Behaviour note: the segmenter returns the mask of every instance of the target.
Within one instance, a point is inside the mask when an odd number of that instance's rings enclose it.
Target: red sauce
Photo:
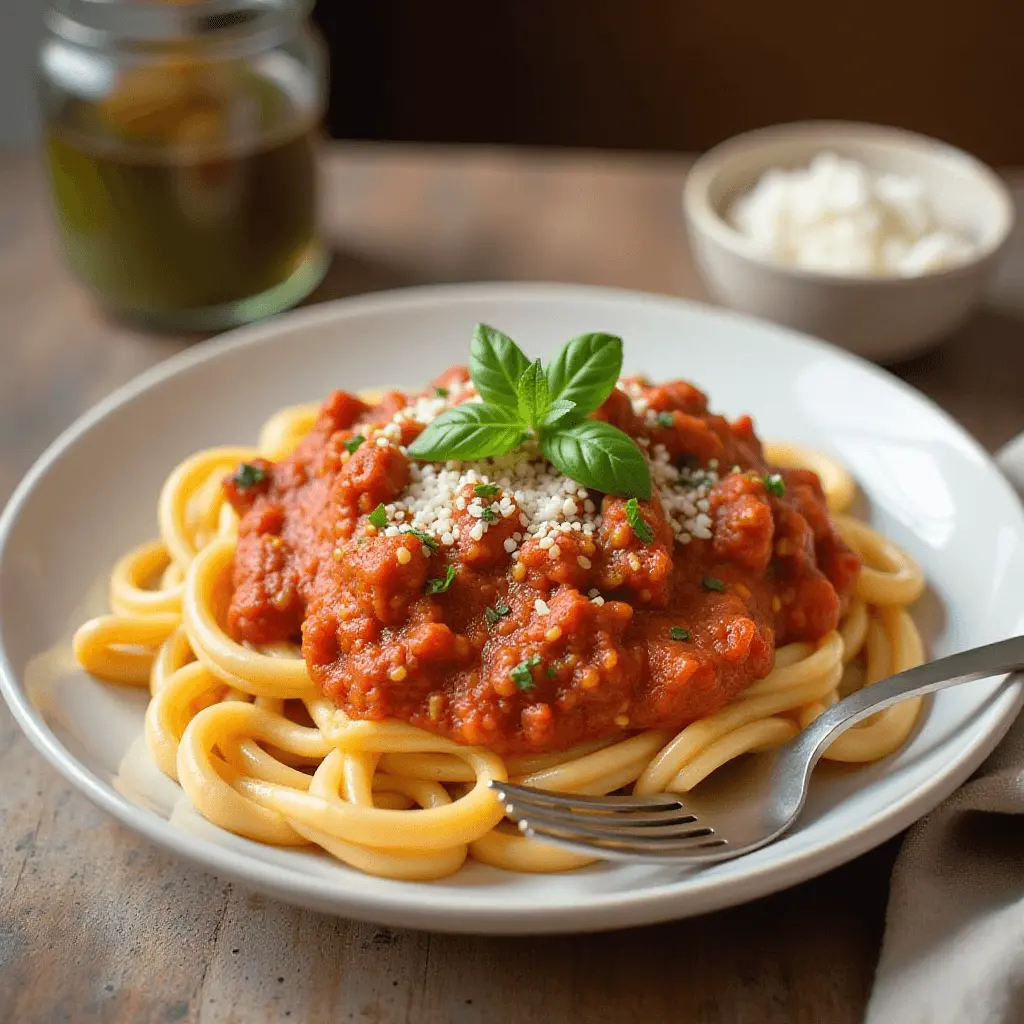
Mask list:
[[[409,480],[409,459],[399,448],[378,446],[373,439],[407,399],[396,391],[372,407],[341,391],[326,400],[317,425],[291,456],[276,464],[258,463],[267,476],[249,489],[226,479],[228,497],[242,516],[228,620],[232,637],[257,644],[299,639],[313,679],[348,715],[364,720],[401,719],[456,740],[505,753],[562,749],[581,741],[649,727],[678,728],[716,711],[772,667],[776,644],[817,640],[836,627],[855,585],[861,564],[836,532],[815,473],[781,469],[786,493],[779,498],[765,489],[766,464],[749,416],[732,423],[708,412],[706,397],[686,382],[641,387],[650,409],[666,413],[654,427],[635,414],[628,395],[616,389],[596,414],[638,438],[664,445],[675,459],[734,466],[710,491],[711,539],[677,543],[657,498],[639,505],[655,536],[645,545],[627,524],[624,499],[593,494],[603,518],[592,538],[578,532],[558,535],[561,557],[553,560],[534,538],[522,543],[518,581],[503,543],[519,527],[517,515],[494,524],[478,542],[471,539],[469,513],[453,509],[454,521],[465,526],[454,546],[428,550],[407,534],[391,538],[375,531],[367,518],[377,505],[397,500]],[[449,564],[457,570],[447,592],[426,594],[427,580],[444,580]],[[400,442],[409,445],[422,426],[409,420]],[[444,385],[467,375],[454,367],[435,382]],[[360,433],[369,439],[350,453],[345,443]],[[586,596],[593,587],[606,598],[603,606]],[[686,639],[672,639],[673,626],[686,630]]]

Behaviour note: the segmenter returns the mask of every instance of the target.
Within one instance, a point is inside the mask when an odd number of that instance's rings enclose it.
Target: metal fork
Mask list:
[[[491,782],[508,816],[524,834],[585,854],[611,860],[667,862],[698,865],[727,860],[753,851],[776,840],[793,825],[804,806],[813,768],[830,742],[847,729],[875,713],[907,699],[1000,674],[1024,670],[1024,636],[965,651],[900,673],[857,691],[828,709],[800,734],[771,753],[739,759],[720,768],[697,789],[682,796],[666,793],[638,797],[621,795],[598,797],[550,792],[508,783]]]

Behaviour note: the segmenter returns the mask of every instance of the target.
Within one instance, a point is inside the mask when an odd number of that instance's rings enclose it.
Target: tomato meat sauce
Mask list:
[[[446,405],[472,397],[465,368],[453,367],[420,397],[391,391],[374,405],[338,391],[324,403],[318,421],[292,455],[275,464],[260,459],[225,480],[226,495],[241,516],[227,625],[234,639],[256,645],[299,640],[313,680],[351,718],[371,720],[399,719],[453,739],[503,754],[560,750],[580,742],[647,728],[676,729],[714,712],[771,670],[777,645],[818,640],[836,628],[854,589],[861,564],[830,520],[819,479],[810,471],[768,467],[749,416],[731,422],[708,411],[706,395],[683,381],[657,385],[626,378],[595,414],[628,433],[671,474],[681,467],[689,486],[704,482],[693,536],[670,522],[669,510],[688,506],[669,482],[631,510],[625,498],[589,492],[590,526],[531,536],[513,488],[486,487],[489,524],[482,534],[472,510],[477,487],[468,482],[432,533],[381,528],[383,506],[400,507],[414,470],[405,449],[425,427],[414,415],[424,396],[447,395]]]

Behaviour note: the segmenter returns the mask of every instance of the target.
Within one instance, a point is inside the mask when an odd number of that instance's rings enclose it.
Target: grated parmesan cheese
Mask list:
[[[453,520],[453,510],[466,513],[473,520],[467,536],[479,542],[491,526],[517,514],[519,530],[503,542],[504,550],[516,561],[520,546],[532,537],[552,560],[561,556],[557,538],[571,532],[591,536],[600,528],[601,514],[584,486],[560,473],[540,455],[537,445],[528,441],[521,449],[501,456],[472,462],[449,461],[442,463],[411,461],[409,485],[398,499],[384,507],[389,522],[382,532],[389,537],[416,531],[430,537],[443,547],[452,547],[460,538],[460,528]],[[709,494],[719,477],[714,459],[706,469],[677,468],[663,445],[639,438],[649,460],[652,482],[676,540],[685,545],[694,538],[709,539],[712,535]],[[402,424],[413,418],[427,425],[458,398],[479,400],[470,384],[450,388],[449,398],[418,397],[412,404],[396,413],[392,421],[381,428],[376,443],[399,445]],[[639,384],[618,385],[629,397],[635,412],[654,426],[657,414],[648,409]],[[499,493],[488,497],[464,497],[465,491],[477,484],[497,485]],[[583,555],[576,559],[582,568],[590,569],[591,561]]]
[[[763,253],[782,263],[821,272],[883,276],[914,276],[940,270],[969,260],[977,249],[974,243],[951,225],[941,223],[920,179],[889,173],[876,173],[861,163],[821,152],[805,169],[771,169],[727,211],[727,220]]]

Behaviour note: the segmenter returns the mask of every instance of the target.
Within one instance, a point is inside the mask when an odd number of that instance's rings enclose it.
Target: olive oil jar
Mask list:
[[[72,269],[104,305],[118,315],[161,329],[216,330],[263,317],[298,303],[321,281],[328,259],[317,233],[316,146],[325,98],[325,60],[320,42],[308,22],[310,0],[57,0],[46,14],[47,33],[40,51],[40,92],[46,157],[59,232]]]

